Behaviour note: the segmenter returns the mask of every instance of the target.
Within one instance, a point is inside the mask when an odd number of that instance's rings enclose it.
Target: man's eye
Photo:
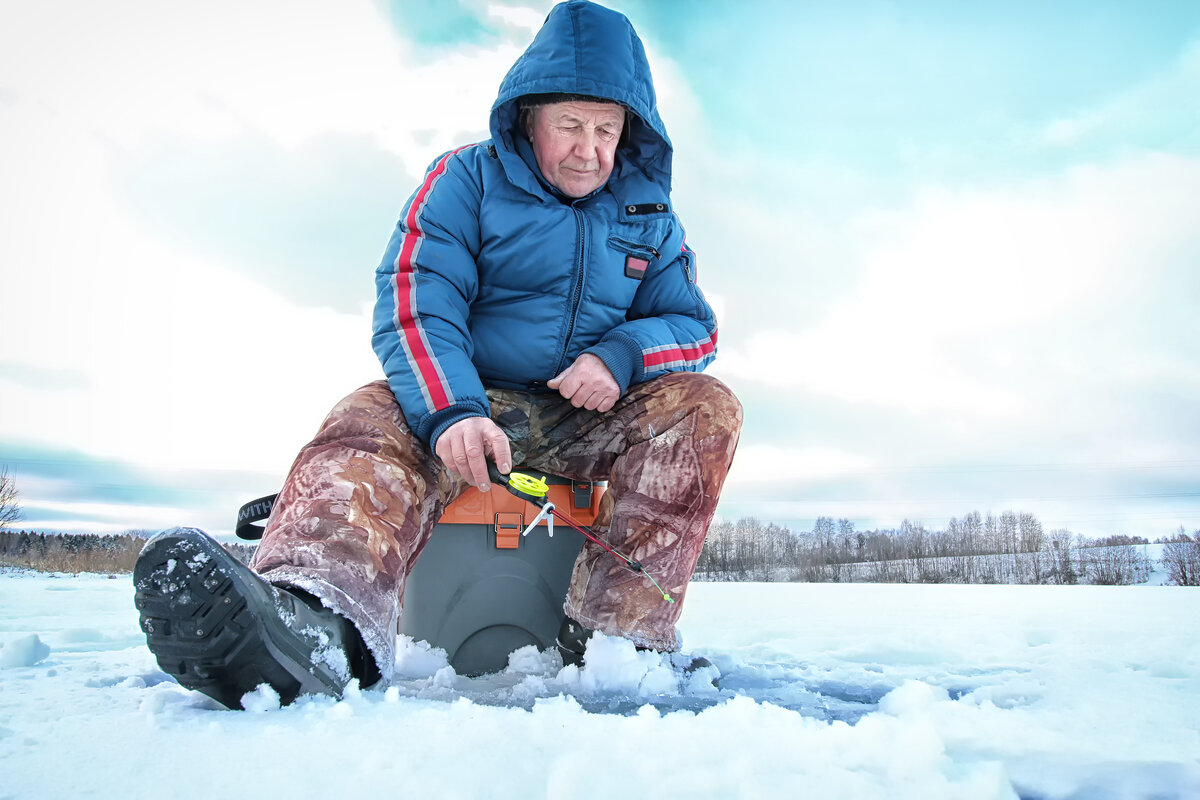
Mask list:
[[[608,141],[612,140],[617,135],[612,130],[606,129],[598,129],[597,133],[602,140]]]

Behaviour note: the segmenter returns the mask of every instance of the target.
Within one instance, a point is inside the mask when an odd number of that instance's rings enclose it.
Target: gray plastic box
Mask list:
[[[479,506],[477,523],[439,522],[407,581],[399,632],[445,650],[457,674],[473,676],[504,670],[511,652],[532,643],[542,650],[553,646],[564,616],[563,605],[575,560],[585,540],[578,532],[558,523],[551,538],[544,523],[518,539],[515,549],[498,549],[497,536],[511,536],[531,522],[539,510],[494,486],[483,504],[476,498],[466,498]],[[581,512],[589,523],[597,507],[600,492],[576,492],[577,484],[561,491],[559,508],[574,517]],[[552,483],[572,485],[569,480],[558,479]],[[519,511],[496,511],[502,505]]]

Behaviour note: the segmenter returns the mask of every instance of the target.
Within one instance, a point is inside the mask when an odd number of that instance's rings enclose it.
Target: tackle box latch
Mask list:
[[[495,532],[497,549],[515,549],[519,547],[521,532],[524,528],[523,516],[522,512],[495,512]]]
[[[580,481],[572,480],[571,485],[573,500],[573,506],[578,509],[591,507],[594,487],[594,482],[588,481]]]

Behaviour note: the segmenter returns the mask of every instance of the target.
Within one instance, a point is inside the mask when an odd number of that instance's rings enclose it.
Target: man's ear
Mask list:
[[[527,139],[532,143],[533,114],[537,111],[537,107],[525,107],[520,110],[519,115],[519,124]]]

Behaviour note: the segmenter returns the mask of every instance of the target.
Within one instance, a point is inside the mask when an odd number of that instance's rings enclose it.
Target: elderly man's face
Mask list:
[[[625,113],[621,106],[613,103],[578,101],[546,105],[534,109],[526,132],[532,144],[538,165],[545,179],[569,197],[578,198],[590,194],[606,182],[613,168],[615,151],[624,125]]]

